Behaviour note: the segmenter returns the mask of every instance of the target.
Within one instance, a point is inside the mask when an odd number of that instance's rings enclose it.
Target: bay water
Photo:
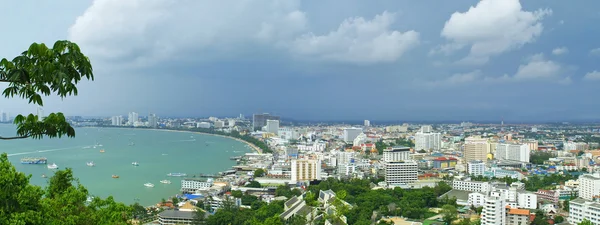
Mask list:
[[[167,199],[179,193],[182,177],[169,177],[167,173],[185,173],[189,176],[203,174],[214,174],[231,168],[235,163],[229,157],[242,155],[252,151],[246,144],[232,139],[221,137],[188,132],[178,132],[159,130],[120,128],[76,128],[76,138],[50,139],[46,137],[40,140],[28,139],[0,141],[0,152],[6,152],[10,160],[17,170],[32,175],[30,183],[44,187],[49,180],[41,175],[51,176],[54,170],[48,169],[46,164],[33,165],[19,163],[22,157],[46,157],[49,164],[56,163],[60,169],[72,168],[74,175],[88,190],[90,194],[104,198],[111,195],[118,201],[128,204],[136,202],[146,206],[158,203],[163,198]],[[0,136],[15,136],[15,126],[8,124],[0,124]],[[172,184],[161,184],[160,180],[170,180]],[[154,188],[145,187],[145,183],[155,184]],[[85,164],[91,161],[96,165],[91,167]],[[140,166],[134,166],[131,162],[138,162]],[[117,174],[120,178],[111,178]]]

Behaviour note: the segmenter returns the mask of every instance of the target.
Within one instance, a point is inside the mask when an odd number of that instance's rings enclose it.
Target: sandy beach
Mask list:
[[[214,134],[200,132],[190,131],[177,130],[161,129],[147,129],[150,130],[162,131],[173,132],[177,132],[192,133],[196,134],[205,135],[215,136],[227,138],[241,142],[246,144],[251,147],[258,153],[263,154],[262,149],[251,143],[241,139],[236,138],[229,136]]]

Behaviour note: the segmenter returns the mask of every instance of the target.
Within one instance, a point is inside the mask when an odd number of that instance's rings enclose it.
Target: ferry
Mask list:
[[[166,175],[169,176],[180,177],[187,176],[187,174],[185,173],[170,173]]]
[[[144,186],[149,187],[154,187],[154,184],[150,183],[146,183],[145,185],[144,183]]]
[[[86,165],[91,167],[95,166],[94,162],[92,161],[88,162],[87,161]]]
[[[137,162],[132,162],[132,165],[135,166],[139,166],[139,163]]]
[[[164,184],[169,184],[172,182],[169,180],[161,180],[160,182]]]
[[[52,164],[47,166],[48,169],[58,169],[58,166],[54,163]]]
[[[117,175],[112,175],[112,178],[119,178],[119,176]]]
[[[25,158],[21,158],[21,164],[47,164],[47,158],[43,157],[23,157]]]

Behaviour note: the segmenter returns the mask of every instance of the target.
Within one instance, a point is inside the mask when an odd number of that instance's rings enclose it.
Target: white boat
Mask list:
[[[144,183],[144,186],[149,187],[154,187],[154,184],[150,183],[146,183],[145,185]]]
[[[172,182],[169,180],[161,180],[160,182],[164,184],[169,184]]]
[[[180,177],[187,176],[187,174],[183,173],[170,173],[166,175],[171,176]]]
[[[95,166],[94,162],[92,161],[88,162],[87,161],[86,165],[91,167]]]
[[[58,166],[54,163],[46,166],[48,167],[46,168],[51,169],[58,169]]]
[[[137,162],[132,162],[132,165],[135,166],[139,166],[139,163]]]

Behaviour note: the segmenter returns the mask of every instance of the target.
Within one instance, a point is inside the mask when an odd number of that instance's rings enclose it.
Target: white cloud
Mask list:
[[[178,1],[166,0],[96,0],[76,21],[69,30],[69,39],[77,42],[91,56],[107,59],[116,59],[123,58],[138,61],[155,62],[161,59],[172,58],[181,54],[206,50],[205,54],[195,55],[194,58],[213,57],[214,53],[207,51],[217,49],[221,52],[234,52],[240,50],[243,43],[276,43],[282,40],[288,40],[306,31],[307,21],[305,14],[299,10],[299,0],[280,1],[276,0],[248,0],[238,1],[182,0]]]
[[[558,78],[562,71],[562,66],[555,62],[550,60],[546,60],[543,54],[538,54],[531,57],[527,63],[519,66],[515,75],[514,74],[514,79],[520,80],[543,79],[554,79]]]
[[[595,71],[589,72],[582,78],[585,80],[592,80],[597,81],[595,80],[600,80],[600,71],[599,71],[593,70]]]
[[[491,56],[497,55],[514,49],[518,49],[525,44],[533,42],[542,33],[543,29],[541,21],[545,16],[549,15],[553,12],[548,9],[539,9],[533,12],[523,11],[519,0],[482,0],[475,7],[470,7],[468,11],[462,13],[458,12],[453,13],[441,32],[441,36],[449,40],[450,43],[440,46],[432,52],[442,52],[447,54],[466,47],[470,47],[469,55],[463,61],[476,64],[483,64],[487,62]]]
[[[597,48],[590,50],[590,54],[595,55],[600,55],[600,48]]]
[[[474,70],[474,71],[466,73],[460,73],[454,74],[447,78],[423,83],[427,86],[433,87],[446,86],[452,86],[470,83],[475,82],[481,79],[483,73],[479,70]]]
[[[389,29],[395,20],[395,14],[384,12],[380,15],[376,15],[372,20],[367,20],[363,17],[351,18],[344,20],[336,30],[324,35],[316,35],[312,33],[308,33],[296,39],[291,46],[291,51],[296,54],[332,61],[359,63],[390,62],[397,60],[406,52],[419,44],[419,33],[412,30],[404,32]]]
[[[552,50],[552,54],[556,55],[560,55],[565,54],[569,52],[568,48],[564,47],[558,47],[560,48],[556,48]]]

